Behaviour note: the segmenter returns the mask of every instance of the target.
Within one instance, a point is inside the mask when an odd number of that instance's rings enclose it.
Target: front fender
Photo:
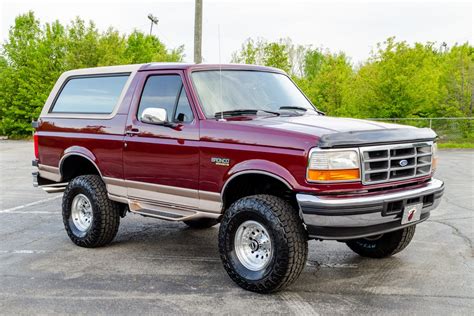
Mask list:
[[[287,185],[289,189],[293,190],[298,184],[296,180],[293,176],[287,169],[280,165],[276,163],[266,160],[258,159],[254,159],[241,162],[233,166],[227,173],[224,179],[224,185],[221,192],[224,192],[227,185],[232,179],[240,175],[251,173],[256,173],[265,174],[273,177],[281,181]]]

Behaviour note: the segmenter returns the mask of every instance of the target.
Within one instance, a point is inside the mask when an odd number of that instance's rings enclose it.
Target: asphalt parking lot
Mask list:
[[[445,181],[446,189],[442,203],[429,220],[418,227],[414,239],[408,248],[394,257],[380,260],[366,259],[357,256],[341,243],[311,241],[308,263],[298,281],[285,291],[270,295],[261,295],[244,291],[233,283],[222,268],[217,249],[217,228],[193,230],[183,224],[144,218],[138,215],[129,215],[122,220],[119,232],[112,245],[98,249],[83,249],[72,244],[65,233],[61,217],[60,196],[45,193],[32,187],[31,171],[32,143],[23,141],[0,141],[0,314],[49,314],[53,313],[136,314],[142,313],[177,314],[272,314],[277,313],[302,315],[364,314],[471,314],[474,309],[474,151],[441,151],[437,177]]]

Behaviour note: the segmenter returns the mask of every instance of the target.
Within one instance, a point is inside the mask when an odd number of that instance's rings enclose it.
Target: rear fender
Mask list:
[[[72,146],[64,150],[64,151],[59,162],[59,169],[62,179],[63,173],[63,166],[65,159],[73,155],[80,156],[89,160],[95,167],[99,173],[102,178],[102,175],[99,167],[98,166],[97,158],[95,156],[90,150],[84,147],[78,146]]]

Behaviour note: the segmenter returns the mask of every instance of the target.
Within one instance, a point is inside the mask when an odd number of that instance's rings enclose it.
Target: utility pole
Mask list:
[[[150,31],[150,35],[152,35],[152,31],[153,25],[157,25],[159,21],[159,19],[158,18],[154,16],[150,13],[148,16],[148,18],[151,22]]]
[[[202,18],[203,0],[195,0],[195,15],[194,38],[194,62],[197,64],[202,63],[202,51],[201,53],[202,47]]]

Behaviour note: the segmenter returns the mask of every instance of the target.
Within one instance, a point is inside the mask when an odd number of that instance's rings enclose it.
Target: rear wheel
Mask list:
[[[71,240],[77,245],[83,247],[99,247],[110,243],[114,238],[118,230],[120,219],[120,214],[121,208],[119,204],[108,199],[105,185],[100,177],[96,175],[86,175],[77,177],[70,181],[63,195],[62,209],[63,221],[66,231]]]
[[[353,251],[363,257],[378,258],[382,258],[391,256],[401,251],[407,247],[414,235],[416,224],[393,232],[352,240],[346,242],[347,246]]]
[[[197,229],[204,229],[209,228],[219,223],[220,222],[216,219],[210,218],[198,218],[200,219],[187,220],[183,221],[185,224],[192,228]]]
[[[282,289],[296,280],[303,269],[307,258],[307,235],[297,211],[286,201],[277,197],[268,195],[255,195],[240,199],[227,210],[222,220],[219,232],[219,249],[225,269],[234,282],[246,290],[262,293],[274,292]]]

